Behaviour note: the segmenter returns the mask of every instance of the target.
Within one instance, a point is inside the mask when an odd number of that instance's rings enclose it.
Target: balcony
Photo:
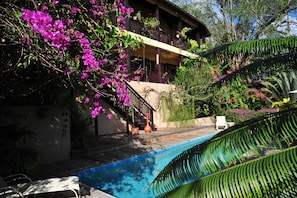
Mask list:
[[[152,39],[157,40],[164,43],[180,48],[184,50],[188,49],[189,48],[189,44],[181,39],[176,37],[176,35],[171,35],[156,28],[145,28],[143,24],[138,21],[134,20],[130,20],[129,23],[129,31],[145,36]]]

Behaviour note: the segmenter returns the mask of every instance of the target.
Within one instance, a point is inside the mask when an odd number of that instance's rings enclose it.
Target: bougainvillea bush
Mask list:
[[[118,105],[132,106],[125,82],[130,80],[128,73],[126,52],[129,47],[133,48],[139,46],[139,42],[127,34],[126,29],[126,19],[133,13],[133,8],[127,8],[121,0],[116,0],[113,2],[105,0],[70,0],[66,1],[50,0],[45,1],[37,0],[7,0],[1,3],[1,23],[4,28],[2,28],[2,42],[9,43],[14,43],[21,46],[21,51],[17,66],[20,68],[28,68],[33,65],[46,68],[52,73],[62,76],[68,84],[67,86],[72,88],[77,101],[83,103],[89,107],[92,117],[105,112],[99,101],[100,97],[106,92],[102,91],[107,88],[115,90]],[[110,119],[111,115],[108,114],[105,116]]]

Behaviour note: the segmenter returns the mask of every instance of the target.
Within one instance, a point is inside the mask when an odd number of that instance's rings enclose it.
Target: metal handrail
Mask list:
[[[153,129],[154,129],[154,125],[153,112],[156,111],[145,99],[128,84],[128,82],[126,82],[126,83],[132,102],[134,113],[137,112],[138,112],[138,115],[142,117],[144,119],[147,114],[149,114],[149,121],[152,128]]]

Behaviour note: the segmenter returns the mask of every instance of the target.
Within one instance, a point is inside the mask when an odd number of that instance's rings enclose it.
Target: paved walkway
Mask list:
[[[72,152],[72,159],[50,164],[46,164],[40,167],[39,175],[35,177],[39,179],[41,178],[58,177],[70,175],[81,170],[84,170],[93,167],[99,166],[121,160],[136,156],[153,151],[172,146],[205,136],[216,133],[214,126],[205,126],[207,127],[193,128],[182,128],[163,130],[154,131],[149,134],[145,134],[142,130],[138,136],[132,137],[126,134],[108,135],[100,137],[100,146],[95,149],[88,149],[88,152],[76,151]],[[98,197],[107,198],[113,197],[93,188],[83,185],[82,191],[84,192],[85,197]]]

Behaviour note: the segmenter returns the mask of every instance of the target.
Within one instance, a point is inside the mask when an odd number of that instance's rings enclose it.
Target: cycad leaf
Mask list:
[[[290,52],[290,53],[296,51],[297,47],[297,36],[289,36],[291,37],[286,37],[274,38],[255,40],[245,41],[241,41],[229,44],[222,45],[200,54],[200,55],[205,56],[214,55],[214,56],[219,53],[226,52],[229,54],[239,53],[243,53],[264,54],[273,54],[277,53]]]
[[[271,98],[275,101],[282,101],[284,97],[285,98],[289,98],[290,97],[292,102],[295,102],[296,97],[295,94],[293,94],[289,95],[289,91],[296,90],[297,88],[297,83],[296,78],[297,70],[292,70],[294,71],[280,73],[275,76],[268,77],[263,81],[260,83],[268,89],[262,89],[263,91],[268,93],[271,94]]]
[[[159,197],[181,198],[185,197],[190,198],[205,198],[209,197],[216,198],[228,197],[232,198],[239,197],[260,197],[258,198],[267,197],[271,198],[276,197],[297,197],[297,151],[297,146],[295,146],[278,152],[252,160],[230,168],[225,169],[204,177],[181,186],[169,192],[159,195]]]
[[[231,74],[227,75],[219,81],[218,81],[211,86],[219,86],[223,83],[227,82],[231,82],[239,76],[244,77],[249,74],[265,73],[269,73],[269,75],[277,74],[278,72],[287,71],[291,71],[295,69],[296,71],[297,67],[297,53],[293,53],[289,54],[276,56],[272,58],[261,60],[256,61],[249,65],[240,68],[240,70],[232,72]]]
[[[297,108],[272,114],[268,114],[262,117],[255,118],[241,123],[222,131],[206,142],[196,146],[182,153],[172,160],[158,175],[153,182],[152,187],[157,193],[167,191],[170,189],[172,190],[188,181],[207,175],[246,160],[261,152],[271,149],[280,148],[291,145],[293,141],[297,139]]]

